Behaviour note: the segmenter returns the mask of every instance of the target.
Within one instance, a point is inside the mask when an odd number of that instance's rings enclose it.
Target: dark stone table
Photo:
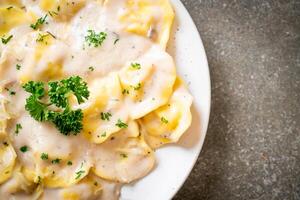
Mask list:
[[[209,128],[202,152],[190,176],[174,200],[233,200],[237,199],[282,200],[293,200],[300,199],[300,0],[182,0],[195,22],[201,35],[206,50],[211,73],[212,85],[212,108]]]

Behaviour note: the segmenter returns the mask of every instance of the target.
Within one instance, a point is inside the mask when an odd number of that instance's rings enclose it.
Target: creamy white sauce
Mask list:
[[[23,191],[29,190],[29,186],[24,183],[24,177],[13,177],[7,182],[0,186],[0,194],[6,195],[6,199],[29,199],[36,195],[43,199],[63,199],[63,192],[77,192],[84,199],[93,199],[114,200],[119,198],[121,183],[128,183],[143,177],[150,172],[155,163],[153,152],[140,135],[139,126],[133,120],[141,118],[168,102],[171,96],[176,77],[176,72],[173,60],[161,47],[153,43],[150,39],[123,31],[125,25],[119,22],[118,16],[122,15],[125,8],[124,1],[115,1],[104,6],[98,2],[90,1],[67,22],[56,22],[49,16],[41,32],[33,31],[27,24],[15,28],[10,32],[15,37],[6,45],[0,45],[1,56],[0,61],[0,81],[1,95],[9,102],[5,105],[11,118],[7,121],[7,133],[17,154],[17,162],[21,170],[27,170],[26,176],[33,176],[35,187],[39,176],[49,188],[42,189],[38,192],[28,191],[28,195],[16,193],[12,188],[24,187]],[[51,123],[35,121],[24,108],[28,94],[22,89],[21,85],[30,80],[45,81],[67,77],[73,75],[79,75],[87,82],[92,96],[82,105],[73,104],[73,108],[81,108],[99,126],[93,131],[84,131],[76,136],[72,135],[68,136],[62,135]],[[96,48],[87,44],[85,40],[88,30],[101,31],[107,33],[107,37],[101,46]],[[98,193],[93,193],[94,188],[84,182],[90,172],[94,173],[100,177],[94,177],[101,185],[102,191]],[[28,9],[42,16],[46,14],[39,8],[37,1],[23,0]],[[110,122],[101,122],[99,113],[104,111],[114,113]],[[47,40],[50,44],[44,45],[36,41],[40,34],[48,34]],[[130,126],[123,131],[115,125],[119,118]],[[130,67],[132,63],[141,63],[141,70],[133,71]],[[100,97],[107,98],[107,102],[100,106],[96,103]],[[22,128],[17,135],[15,132],[16,124],[21,124]],[[107,136],[102,140],[96,139],[107,130]],[[42,153],[47,153],[49,157],[47,161],[41,159]],[[24,145],[28,146],[28,151],[24,153],[19,150]],[[62,159],[57,165],[50,162],[57,158]],[[124,89],[131,90],[127,95],[122,94]],[[78,179],[77,171],[84,171]],[[162,12],[158,12],[155,18],[159,19]],[[59,178],[58,182],[52,181],[53,177]],[[21,69],[16,71],[16,65],[20,65]],[[16,95],[11,95],[9,91],[14,91]],[[67,161],[72,161],[72,165],[67,165]],[[140,90],[134,88],[141,84]],[[94,71],[90,71],[89,67],[93,67]],[[3,88],[9,88],[8,92]]]

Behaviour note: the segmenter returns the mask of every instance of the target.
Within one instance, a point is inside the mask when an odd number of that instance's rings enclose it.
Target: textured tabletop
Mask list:
[[[215,200],[256,199],[263,200],[282,199],[293,200],[300,199],[300,0],[182,0],[194,20],[201,35],[206,51],[210,68],[212,83],[212,107],[209,128],[202,152],[190,176],[174,200]]]

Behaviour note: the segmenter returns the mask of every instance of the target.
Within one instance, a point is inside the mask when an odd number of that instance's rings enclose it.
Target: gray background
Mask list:
[[[182,199],[186,200],[253,199],[267,200],[276,199],[300,199],[300,57],[300,0],[182,0],[193,18],[201,35],[206,50],[211,73],[212,85],[212,108],[209,128],[203,149],[195,167],[187,181],[174,199],[178,200]]]

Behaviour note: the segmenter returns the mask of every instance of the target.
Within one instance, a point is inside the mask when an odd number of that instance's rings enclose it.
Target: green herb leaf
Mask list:
[[[16,69],[19,70],[21,69],[21,65],[17,64],[16,65]]]
[[[84,102],[85,100],[83,99],[88,99],[89,95],[88,86],[87,88],[87,83],[83,81],[81,77],[77,76],[73,76],[61,81],[64,85],[67,88],[73,92],[76,97],[79,104]]]
[[[48,109],[47,110],[47,105],[44,104],[39,101],[36,96],[31,95],[30,97],[26,99],[26,103],[25,108],[35,120],[42,122],[47,120],[50,113]]]
[[[81,175],[85,173],[85,171],[81,170],[75,173],[77,176],[75,178],[75,179],[79,179],[81,176]]]
[[[141,65],[138,63],[131,63],[131,68],[137,70],[141,69]]]
[[[40,34],[39,32],[38,37],[36,40],[36,42],[43,42],[45,37],[49,36],[48,32],[47,34]]]
[[[16,124],[15,134],[19,134],[19,132],[22,128],[22,125],[18,123],[19,124]]]
[[[101,115],[101,119],[104,121],[107,120],[105,121],[109,121],[111,116],[112,116],[111,113],[108,112],[104,113],[106,112],[101,112],[100,115]]]
[[[65,135],[69,135],[71,132],[75,135],[76,135],[81,131],[83,127],[82,123],[83,115],[82,110],[79,109],[74,111],[70,110],[65,110],[64,112],[56,114],[52,121],[60,132]]]
[[[115,125],[119,127],[120,128],[126,128],[129,126],[127,124],[123,122],[119,119],[118,120],[118,121]]]
[[[166,125],[168,122],[168,120],[166,118],[162,117],[161,118],[161,122],[165,123]]]
[[[41,156],[42,161],[43,160],[47,160],[48,158],[48,154],[46,153],[42,153]]]
[[[51,103],[47,104],[42,102],[42,98],[45,96],[44,83],[40,82],[35,82],[31,81],[25,84],[23,87],[26,91],[32,94],[29,98],[26,99],[26,103],[25,108],[35,120],[40,121],[48,121],[52,122],[61,133],[68,136],[71,132],[75,135],[81,131],[83,126],[82,124],[83,114],[80,109],[74,111],[69,109],[68,93],[73,92],[77,99],[78,103],[83,103],[85,98],[86,100],[89,96],[89,92],[86,84],[79,76],[75,76],[64,80],[51,82],[48,83],[49,89],[48,93],[49,97]],[[64,111],[53,111],[49,109],[49,105],[55,105],[60,108],[64,108]]]
[[[89,69],[90,71],[94,71],[94,67],[90,66]]]
[[[23,84],[23,89],[24,87],[25,91],[30,93],[35,97],[38,99],[42,99],[40,98],[44,97],[45,93],[44,87],[44,83],[40,82],[36,82],[30,81],[24,85]]]
[[[139,90],[141,87],[141,83],[138,83],[136,86],[132,86],[134,90]]]
[[[26,146],[22,146],[20,149],[20,151],[24,153],[28,151],[28,147],[25,145]]]
[[[68,161],[67,164],[67,165],[71,166],[73,164],[72,161]]]
[[[37,30],[40,25],[43,25],[48,15],[46,14],[45,16],[38,19],[35,24],[31,24],[30,27],[35,30]]]
[[[122,94],[124,95],[125,94],[129,94],[129,90],[125,89],[123,89]]]
[[[53,164],[59,164],[61,160],[62,159],[57,158],[53,160],[50,162]]]
[[[6,38],[2,37],[1,40],[3,44],[7,44],[13,37],[13,35],[11,35]]]
[[[89,35],[85,36],[85,40],[88,44],[89,46],[93,45],[95,47],[101,46],[104,40],[106,39],[107,35],[105,32],[101,32],[97,33],[93,30],[87,30],[88,34]]]
[[[64,85],[57,81],[53,81],[55,82],[49,82],[48,84],[49,90],[48,94],[50,98],[50,102],[58,107],[63,108],[64,108],[68,107],[68,103],[67,94],[69,91],[69,89],[64,86]]]
[[[123,158],[127,158],[129,156],[127,154],[123,153],[122,153],[119,155]]]

